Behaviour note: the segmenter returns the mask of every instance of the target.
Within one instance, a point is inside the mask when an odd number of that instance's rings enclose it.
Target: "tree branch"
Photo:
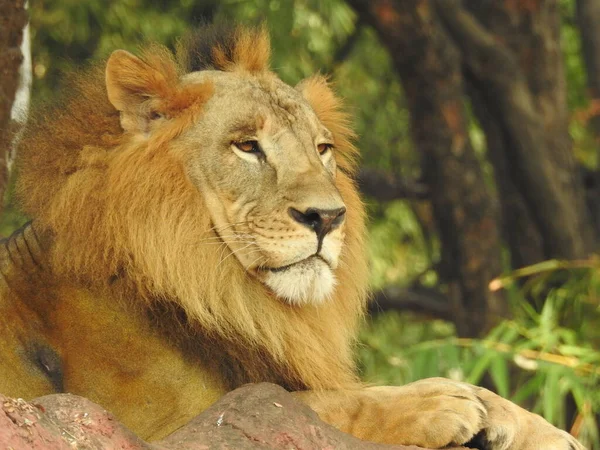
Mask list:
[[[358,177],[358,181],[360,189],[363,193],[380,201],[390,201],[400,199],[428,199],[428,190],[426,185],[418,181],[402,178],[394,174],[380,170],[371,168],[363,167],[360,171]]]
[[[27,16],[24,6],[24,1],[0,0],[0,17],[2,17],[2,25],[0,29],[0,148],[0,214],[3,206],[4,193],[8,184],[10,152],[11,144],[16,127],[11,122],[11,112],[19,82],[19,68],[23,58],[20,48],[24,26],[27,22]]]
[[[391,310],[400,311],[411,311],[436,318],[450,321],[454,321],[450,303],[447,297],[436,289],[424,287],[419,285],[411,287],[402,287],[394,285],[390,285],[379,291],[374,294],[372,301],[369,305],[369,314],[374,315]]]
[[[512,267],[517,268],[535,264],[545,259],[543,239],[530,210],[512,175],[512,169],[509,155],[511,146],[510,139],[506,130],[487,106],[488,99],[483,88],[478,84],[478,80],[472,76],[471,71],[465,70],[465,78],[468,94],[470,98],[473,110],[486,136],[486,148],[488,157],[493,166],[496,186],[500,194],[498,199],[501,207],[501,215],[500,226],[502,230],[504,240],[509,245]]]
[[[600,99],[600,30],[597,25],[600,23],[600,3],[595,0],[577,0],[576,4],[577,8],[577,22],[581,35],[583,54],[584,59],[587,70],[587,80],[590,91],[591,97],[595,99]]]

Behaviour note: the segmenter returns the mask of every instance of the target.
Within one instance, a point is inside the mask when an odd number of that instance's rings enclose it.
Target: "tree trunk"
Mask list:
[[[467,91],[472,103],[473,110],[486,136],[487,150],[488,157],[494,169],[494,173],[501,210],[500,225],[502,236],[510,251],[512,267],[517,268],[534,264],[545,259],[543,239],[523,196],[515,183],[511,174],[511,167],[507,149],[511,146],[510,139],[503,128],[495,119],[494,115],[488,109],[485,90],[477,86],[477,81],[466,72]]]
[[[416,147],[420,153],[423,176],[428,188],[442,245],[442,260],[440,266],[440,276],[447,287],[454,321],[462,336],[477,336],[486,330],[508,311],[502,297],[489,291],[488,283],[501,272],[501,251],[497,222],[496,201],[486,187],[481,167],[471,144],[468,133],[459,52],[439,23],[431,2],[427,0],[396,2],[389,0],[352,0],[348,1],[362,17],[375,28],[383,45],[388,49],[405,91],[411,116],[411,130]]]
[[[600,0],[577,0],[577,22],[580,30],[583,55],[587,73],[587,82],[594,113],[590,120],[591,127],[597,139],[600,143],[600,26]]]
[[[22,60],[22,54],[20,48],[23,29],[27,21],[23,0],[0,0],[0,215],[2,211],[4,194],[8,183],[8,170],[7,163],[13,134],[11,128],[11,111],[19,83],[19,70]]]
[[[566,104],[566,90],[560,45],[560,19],[556,0],[543,2],[521,2],[509,0],[495,2],[467,1],[464,8],[459,0],[438,0],[436,4],[447,28],[461,50],[466,71],[471,81],[475,110],[488,138],[491,159],[495,164],[497,185],[504,215],[505,232],[511,245],[514,263],[530,263],[540,259],[538,245],[518,246],[519,235],[536,236],[535,229],[540,233],[544,258],[559,258],[570,259],[583,258],[596,249],[597,244],[593,227],[586,208],[583,187],[572,149],[572,144],[568,132],[568,116]],[[530,212],[529,217],[523,215],[525,210]]]

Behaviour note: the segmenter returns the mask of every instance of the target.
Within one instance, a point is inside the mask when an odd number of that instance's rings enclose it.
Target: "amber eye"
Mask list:
[[[260,153],[261,151],[260,147],[259,146],[258,141],[252,140],[247,140],[249,141],[237,142],[233,144],[240,150],[247,153]]]
[[[333,144],[327,143],[322,143],[317,146],[318,151],[321,156],[334,147]]]

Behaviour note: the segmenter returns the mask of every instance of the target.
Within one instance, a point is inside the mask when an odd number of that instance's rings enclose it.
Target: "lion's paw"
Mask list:
[[[488,423],[486,407],[471,386],[445,379],[436,379],[432,378],[411,383],[400,388],[382,387],[370,388],[371,392],[387,397],[386,404],[390,407],[385,413],[387,426],[381,432],[386,435],[385,442],[433,448],[439,448],[466,443],[473,439]]]
[[[474,391],[485,406],[487,413],[487,422],[484,428],[471,443],[477,443],[476,448],[495,450],[584,450],[586,449],[570,434],[553,426],[540,416],[529,412],[515,404],[483,388],[473,387]]]
[[[586,450],[583,446],[572,436],[550,424],[541,417],[525,410],[513,403],[485,389],[443,378],[431,378],[412,383],[403,387],[397,399],[403,412],[398,414],[399,423],[406,424],[395,433],[398,439],[394,442],[432,448],[442,448],[454,445],[463,445],[488,450]]]
[[[440,393],[424,399],[420,405],[419,417],[414,424],[414,430],[421,430],[420,434],[415,441],[409,443],[426,447],[440,448],[469,442],[482,430],[487,422],[487,413],[485,407],[475,396],[468,392],[449,392]]]

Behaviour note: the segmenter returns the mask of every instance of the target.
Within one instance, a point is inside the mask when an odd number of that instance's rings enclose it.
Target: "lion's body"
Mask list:
[[[344,268],[339,270],[339,300],[319,307],[308,305],[302,308],[287,305],[269,293],[218,245],[204,245],[213,225],[205,203],[184,172],[181,154],[160,143],[146,153],[123,136],[118,113],[109,102],[101,72],[93,70],[74,79],[65,106],[40,113],[21,145],[19,192],[25,210],[34,218],[33,226],[7,241],[0,321],[3,336],[17,329],[24,335],[1,341],[3,363],[0,367],[0,393],[28,398],[59,391],[78,393],[104,405],[145,438],[166,432],[192,418],[226,391],[246,382],[273,381],[293,390],[333,388],[355,383],[351,351],[355,332],[364,305],[366,269],[362,252],[363,210],[353,185],[345,175],[338,180],[352,211],[348,220],[354,222]],[[23,271],[13,263],[18,249],[36,248],[35,263],[28,264]],[[201,85],[189,96],[198,96],[201,105],[209,89]],[[168,56],[158,55],[154,65],[175,65]],[[52,359],[50,371],[44,369],[43,357]]]
[[[268,41],[263,31],[238,31],[210,44],[202,34],[184,50],[178,64],[167,50],[151,47],[143,61],[123,52],[115,52],[108,62],[106,74],[95,69],[75,77],[62,104],[37,113],[20,147],[18,192],[24,209],[34,221],[0,245],[0,393],[29,398],[56,392],[72,392],[97,401],[144,438],[158,439],[184,424],[227,391],[246,382],[273,381],[295,392],[327,421],[358,436],[385,442],[439,446],[466,441],[486,425],[485,410],[475,392],[460,384],[426,383],[410,388],[360,389],[351,352],[366,300],[367,268],[364,245],[364,210],[352,178],[355,152],[340,105],[322,78],[311,78],[294,89],[282,83],[267,69]],[[404,425],[419,417],[438,417],[449,402],[461,416],[441,419],[435,437]],[[513,405],[515,415],[528,414]]]

